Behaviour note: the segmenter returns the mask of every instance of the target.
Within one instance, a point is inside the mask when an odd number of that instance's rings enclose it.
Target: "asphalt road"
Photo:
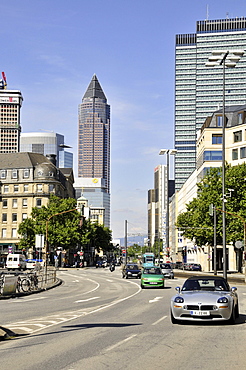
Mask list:
[[[21,335],[8,341],[0,342],[1,357],[0,362],[2,369],[31,370],[52,370],[129,369],[184,369],[240,369],[245,368],[246,316],[246,285],[238,285],[240,308],[240,316],[235,325],[196,323],[176,325],[171,324],[169,311],[170,297],[175,294],[174,287],[182,284],[184,279],[179,277],[172,280],[167,280],[165,289],[140,289],[140,280],[130,279],[122,279],[119,267],[112,273],[107,269],[88,269],[60,271],[59,276],[65,283],[54,289],[30,296],[0,301],[0,325]]]

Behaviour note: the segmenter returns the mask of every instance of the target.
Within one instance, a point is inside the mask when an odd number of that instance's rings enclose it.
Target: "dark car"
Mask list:
[[[105,260],[98,260],[96,263],[96,268],[100,268],[100,267],[104,268],[107,267],[107,261]]]
[[[141,269],[137,264],[131,263],[129,263],[125,265],[122,270],[122,278],[141,278]]]
[[[202,269],[200,264],[194,263],[190,265],[190,270],[193,271],[201,271]]]

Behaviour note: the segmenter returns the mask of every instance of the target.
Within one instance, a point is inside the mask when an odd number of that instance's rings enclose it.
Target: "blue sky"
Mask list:
[[[71,145],[74,156],[74,171],[77,175],[77,136],[78,106],[94,73],[96,74],[111,107],[111,227],[114,239],[124,236],[125,219],[129,221],[128,230],[130,235],[147,233],[147,190],[153,187],[154,177],[154,169],[158,164],[165,163],[165,158],[158,155],[160,148],[172,148],[174,144],[174,83],[175,35],[182,33],[194,33],[196,29],[196,21],[207,19],[219,19],[246,16],[246,3],[240,0],[188,0],[184,1],[154,0],[21,0],[7,0],[0,3],[1,20],[0,37],[1,43],[0,68],[6,75],[9,89],[21,90],[24,100],[21,112],[22,132],[41,131],[53,131],[64,135],[66,144]]]

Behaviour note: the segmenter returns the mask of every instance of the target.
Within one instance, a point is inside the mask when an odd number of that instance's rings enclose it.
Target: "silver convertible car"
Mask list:
[[[239,315],[239,306],[237,292],[236,294],[237,288],[233,287],[231,289],[227,282],[224,278],[215,276],[194,276],[187,279],[184,283],[181,289],[178,286],[176,289],[178,293],[171,298],[171,322],[176,325],[180,320],[184,321],[186,320],[193,321],[227,321],[233,324]]]

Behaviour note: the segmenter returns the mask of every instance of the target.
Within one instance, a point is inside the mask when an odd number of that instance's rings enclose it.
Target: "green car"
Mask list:
[[[164,277],[160,268],[159,267],[151,266],[152,267],[148,267],[144,268],[141,277],[141,287],[142,289],[146,287],[159,287],[164,288]]]

